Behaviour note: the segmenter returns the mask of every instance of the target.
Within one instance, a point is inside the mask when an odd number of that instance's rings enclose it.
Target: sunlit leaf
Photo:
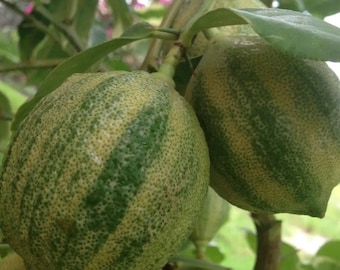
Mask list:
[[[340,29],[319,19],[312,16],[289,10],[275,9],[248,9],[236,10],[232,10],[245,19],[251,25],[255,32],[272,44],[286,52],[298,57],[306,58],[315,60],[330,61],[340,61]]]
[[[10,105],[12,109],[12,112],[15,113],[22,104],[26,101],[26,97],[24,96],[16,90],[16,89],[5,83],[0,81],[0,94],[1,92],[6,95],[10,102]]]
[[[221,8],[208,12],[203,15],[193,23],[189,30],[189,37],[192,37],[200,31],[210,28],[228,25],[249,23],[256,33],[275,46],[288,53],[298,57],[326,61],[340,61],[340,29],[315,17],[298,12],[288,10],[268,8],[266,9],[231,9]]]
[[[220,8],[213,10],[206,13],[197,19],[190,27],[189,32],[192,37],[201,31],[205,30],[209,28],[224,26],[230,25],[243,24],[247,24],[247,21],[245,20],[240,16],[236,14],[231,10],[226,8]]]

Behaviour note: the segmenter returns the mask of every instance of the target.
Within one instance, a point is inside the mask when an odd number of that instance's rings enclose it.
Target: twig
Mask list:
[[[0,0],[0,3],[2,3],[7,7],[24,18],[32,22],[35,27],[42,32],[49,36],[54,40],[57,42],[60,42],[59,37],[49,30],[48,27],[47,27],[38,20],[32,16],[30,16],[26,14],[19,8],[14,4],[8,2],[4,0]]]
[[[70,42],[76,50],[78,52],[82,51],[84,49],[82,44],[78,37],[74,32],[69,29],[72,29],[68,26],[64,25],[64,24],[59,22],[53,18],[52,14],[50,14],[48,10],[47,10],[41,5],[36,7],[36,11],[38,12],[51,22],[59,31],[61,31]]]
[[[163,40],[155,39],[152,43],[144,60],[144,61],[141,66],[141,69],[149,71],[153,69],[158,69],[158,61],[159,53],[164,42]],[[168,10],[161,23],[159,27],[162,28],[169,28],[172,24],[180,9],[183,4],[181,0],[175,0],[168,9]]]
[[[36,69],[53,68],[62,62],[65,59],[46,59],[42,60],[38,60],[23,62],[18,63],[14,63],[0,64],[0,73],[8,72],[13,71],[19,70]]]
[[[258,214],[252,213],[251,216],[255,225],[257,233],[257,253],[256,262],[254,270],[275,270],[279,269],[280,260],[281,252],[281,222],[275,219],[274,215],[270,214]]]
[[[82,45],[78,38],[74,33],[71,33],[71,31],[61,23],[60,23],[53,19],[51,15],[41,6],[36,8],[37,12],[38,12],[51,22],[55,27],[65,35],[73,46],[78,52],[82,50]],[[47,27],[38,20],[32,16],[30,16],[24,13],[19,7],[14,4],[10,3],[5,0],[0,0],[0,3],[2,3],[7,7],[24,18],[31,21],[37,29],[38,29],[55,40],[56,42],[60,43],[60,38]],[[65,52],[68,54],[70,53]]]

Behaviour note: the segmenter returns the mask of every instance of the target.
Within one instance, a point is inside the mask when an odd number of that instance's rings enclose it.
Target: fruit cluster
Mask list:
[[[185,95],[181,96],[173,87],[172,76],[161,71],[152,74],[142,71],[74,74],[55,90],[40,101],[24,120],[13,137],[3,164],[0,181],[0,225],[9,243],[24,260],[27,270],[90,270],[107,269],[111,270],[160,269],[189,236],[198,248],[200,257],[207,244],[228,218],[229,203],[255,213],[288,213],[323,217],[332,189],[339,183],[340,167],[340,95],[339,80],[325,63],[292,57],[278,50],[258,36],[247,26],[236,26],[231,28],[221,28],[221,32],[209,41],[199,36],[188,51],[190,57],[203,55],[187,85]],[[189,9],[183,8],[178,14],[173,28],[182,28],[199,6],[196,1],[189,1]],[[230,7],[264,7],[255,0],[227,1]],[[225,1],[217,1],[215,8],[226,6]]]

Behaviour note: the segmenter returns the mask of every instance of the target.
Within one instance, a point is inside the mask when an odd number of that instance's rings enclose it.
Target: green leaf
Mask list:
[[[339,262],[340,264],[340,258],[339,254],[340,248],[340,240],[333,240],[327,242],[322,246],[319,249],[316,254],[316,256],[321,256],[329,258]]]
[[[78,2],[77,11],[74,20],[73,24],[74,24],[76,31],[79,37],[86,46],[88,44],[88,40],[91,28],[92,28],[97,8],[98,0],[81,0],[79,1]]]
[[[245,20],[240,16],[236,14],[231,10],[226,8],[219,8],[208,12],[201,16],[192,24],[188,30],[188,35],[191,39],[197,34],[201,31],[205,30],[209,28],[224,26],[231,25],[243,24],[247,24],[247,21]]]
[[[6,95],[10,102],[10,105],[12,109],[12,112],[15,113],[22,104],[26,101],[26,97],[24,96],[16,90],[16,89],[5,83],[0,81],[0,93],[2,93]]]
[[[205,253],[206,258],[215,263],[221,263],[224,259],[225,256],[224,255],[217,246],[208,246]]]
[[[107,2],[109,5],[115,18],[115,22],[116,24],[120,24],[121,29],[125,29],[131,25],[133,21],[132,13],[131,12],[128,5],[125,0],[107,0]]]
[[[199,32],[209,28],[230,25],[249,23],[257,34],[278,48],[288,53],[297,57],[326,61],[340,61],[340,29],[319,19],[312,16],[294,11],[270,8],[264,9],[242,9],[220,8],[206,13],[199,18],[192,24],[188,30],[188,37],[192,38]]]
[[[239,10],[233,9],[234,13],[240,16],[250,24],[256,33],[272,44],[280,49],[297,57],[306,58],[314,60],[331,61],[335,62],[340,61],[340,29],[319,19],[312,16],[289,10],[275,9],[241,9]]]
[[[297,267],[300,263],[297,251],[294,247],[286,243],[282,242],[281,251],[281,260],[279,270],[287,270],[296,269]]]
[[[38,44],[42,41],[46,34],[39,29],[36,28],[36,27],[31,21],[30,19],[26,18],[19,24],[18,28],[19,40],[19,47],[21,60],[24,61],[31,59],[34,51],[37,45]],[[34,12],[29,16],[35,17],[34,18],[39,21],[43,24],[46,24],[48,21],[39,14],[40,13]]]
[[[325,17],[336,13],[340,11],[340,7],[339,0],[302,0],[298,1],[294,0],[283,0],[285,1],[280,1],[280,5],[279,8],[286,9],[301,11],[307,11],[320,18],[324,18]]]
[[[0,62],[4,63],[11,62],[18,62],[19,60],[19,52],[17,47],[18,39],[17,33],[13,31],[6,31],[4,30],[0,32]]]
[[[131,27],[119,38],[114,39],[90,48],[71,57],[64,61],[48,74],[48,75],[41,85],[39,90],[33,98],[28,102],[22,105],[19,109],[12,125],[12,130],[16,130],[21,122],[41,99],[62,84],[65,79],[74,73],[81,73],[88,72],[92,66],[102,59],[107,54],[123,46],[135,41],[151,37],[154,32],[153,27],[147,23],[141,23]]]

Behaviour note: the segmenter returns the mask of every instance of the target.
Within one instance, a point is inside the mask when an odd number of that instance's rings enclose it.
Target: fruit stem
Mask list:
[[[210,28],[208,29],[207,29],[203,31],[204,35],[207,38],[205,39],[211,40],[215,37],[221,33],[221,31],[217,28]]]
[[[152,33],[152,37],[155,38],[165,40],[177,40],[179,35],[179,32],[173,31],[169,31],[166,29],[157,29],[156,31]]]
[[[171,87],[175,87],[175,83],[172,78],[174,77],[176,67],[183,56],[184,52],[183,48],[179,42],[175,42],[169,51],[164,60],[164,61],[159,68],[158,72],[154,73],[151,74],[167,82]]]
[[[252,213],[251,216],[255,225],[257,233],[257,251],[256,262],[253,270],[275,270],[279,269],[280,260],[281,252],[281,221],[275,219],[274,214],[264,214]]]
[[[145,70],[149,70],[151,66],[153,68],[157,67],[157,58],[161,49],[162,45],[164,41],[163,40],[155,39],[152,43],[145,58],[143,63],[142,64],[141,69]],[[162,28],[170,28],[179,11],[182,6],[183,2],[182,0],[175,0],[170,6],[159,27]]]

